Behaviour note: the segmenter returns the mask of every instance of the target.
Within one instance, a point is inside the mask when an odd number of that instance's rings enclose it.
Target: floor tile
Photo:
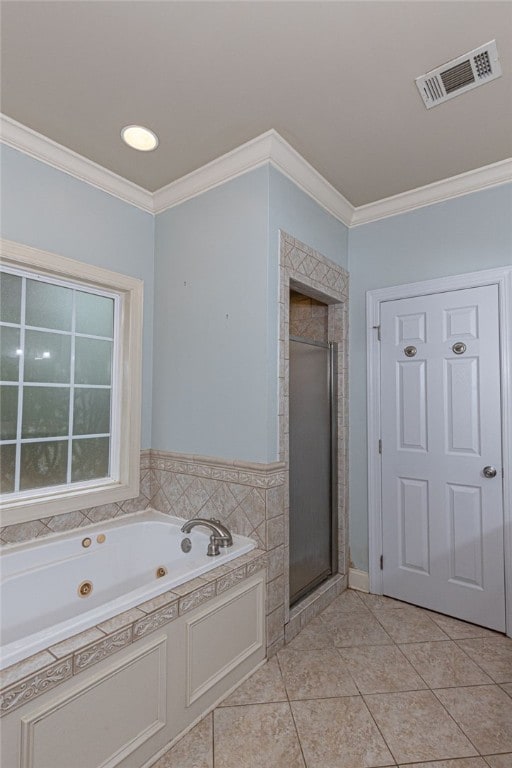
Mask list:
[[[329,605],[321,614],[340,613],[351,613],[355,611],[366,611],[367,609],[361,597],[359,592],[347,589],[347,590],[333,600]]]
[[[485,756],[485,759],[491,768],[512,768],[512,752],[510,753]]]
[[[343,661],[336,649],[332,648],[317,650],[297,650],[286,648],[278,653],[278,658],[287,692],[290,700],[348,696],[358,694],[358,690]]]
[[[452,641],[418,643],[401,645],[401,649],[417,671],[431,688],[487,684],[492,684],[492,680]]]
[[[385,766],[394,764],[394,760],[367,709],[361,697],[347,697],[335,699],[323,699],[312,701],[297,701],[290,703],[308,768],[368,768],[372,766]]]
[[[430,690],[409,692],[370,695],[363,697],[366,703],[397,762],[401,763],[438,760],[477,755],[475,749]]]
[[[365,606],[371,610],[377,609],[378,610],[392,610],[410,607],[410,604],[382,595],[378,595],[365,593],[360,593],[360,597]]]
[[[379,693],[412,690],[425,689],[427,686],[397,647],[392,645],[375,646],[340,648],[339,652],[361,693]]]
[[[249,678],[209,715],[156,762],[155,768],[382,768],[400,763],[400,768],[512,768],[512,641],[499,634],[386,597],[349,591],[337,598],[290,643]]]
[[[447,636],[425,613],[414,608],[409,608],[401,610],[378,610],[373,613],[385,629],[395,642],[402,643],[444,640],[448,639]]]
[[[496,682],[512,682],[512,639],[500,636],[493,638],[487,638],[464,640],[457,641],[457,644]]]
[[[246,704],[263,703],[282,701],[287,701],[287,697],[279,666],[276,657],[274,657],[258,670],[219,705],[222,706],[229,706]]]
[[[153,768],[213,768],[213,742],[212,715],[210,714],[200,722],[180,740],[151,767]]]
[[[345,647],[365,645],[379,645],[392,644],[392,640],[371,612],[368,611],[363,613],[345,613],[325,616],[325,612],[320,617],[322,621],[331,632],[335,646],[340,647]]]
[[[454,759],[430,762],[425,762],[410,764],[401,764],[398,768],[486,768],[486,763],[482,757],[469,757],[467,758],[458,758]]]
[[[481,754],[489,754],[512,751],[512,701],[504,691],[496,685],[481,686],[436,690],[436,695]]]
[[[214,711],[214,750],[215,768],[260,768],[267,766],[274,768],[305,768],[304,762],[289,704],[282,702],[218,708]]]
[[[285,647],[295,649],[320,649],[334,646],[334,642],[332,634],[325,623],[318,617],[309,622],[306,627]]]
[[[474,638],[483,637],[495,637],[500,635],[488,629],[441,614],[427,611],[425,613],[452,639]]]

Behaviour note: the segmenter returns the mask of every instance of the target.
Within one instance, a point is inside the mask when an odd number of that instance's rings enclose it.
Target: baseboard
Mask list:
[[[360,591],[368,593],[369,591],[369,573],[365,571],[353,568],[349,569],[349,588]]]

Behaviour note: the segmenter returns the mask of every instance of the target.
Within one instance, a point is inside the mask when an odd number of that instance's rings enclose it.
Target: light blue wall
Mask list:
[[[268,404],[269,410],[268,455],[275,461],[278,457],[278,296],[279,230],[284,231],[308,245],[344,268],[348,270],[348,228],[324,209],[294,183],[275,168],[270,166],[269,225],[268,344],[269,358]]]
[[[279,229],[283,229],[340,264],[347,266],[347,229],[278,171],[266,165],[154,217],[92,186],[2,144],[2,237],[138,277],[145,282],[142,446],[263,462],[278,459],[277,418],[278,252]]]
[[[350,535],[352,563],[363,570],[368,568],[366,405],[366,342],[365,293],[375,288],[512,264],[512,184],[477,193],[349,230],[273,167],[261,167],[155,217],[7,146],[1,145],[2,237],[141,278],[145,283],[142,446],[236,459],[266,462],[277,459],[277,322],[279,229],[285,230],[350,271]]]
[[[277,368],[278,308],[278,265],[279,229],[283,229],[344,266],[348,260],[347,229],[274,168],[264,166],[158,215],[156,221],[155,312],[153,408],[153,448],[264,462],[278,459],[278,372]]]
[[[366,377],[366,294],[369,290],[512,264],[512,185],[506,185],[430,206],[352,229],[349,236],[350,298],[350,535],[351,557],[355,567],[368,570],[368,558]]]
[[[277,259],[279,243],[278,230],[282,229],[319,252],[344,268],[348,270],[348,228],[324,209],[287,177],[271,165],[270,170],[269,230],[272,258]]]
[[[156,216],[153,418],[153,448],[251,461],[268,462],[267,381],[268,360],[267,335],[268,205],[269,169],[261,167],[170,209]]]
[[[144,280],[143,394],[141,448],[151,448],[152,328],[154,217],[86,183],[2,144],[0,148],[1,170],[1,237],[136,277]]]

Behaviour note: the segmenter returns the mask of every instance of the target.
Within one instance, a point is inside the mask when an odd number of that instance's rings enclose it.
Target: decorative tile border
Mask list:
[[[130,626],[107,636],[103,639],[96,642],[90,646],[74,654],[73,661],[73,672],[76,674],[92,666],[132,643],[132,627]]]
[[[243,566],[237,569],[226,575],[219,578],[217,582],[217,594],[224,592],[236,585],[246,577],[246,568],[247,567]]]
[[[289,530],[289,369],[290,307],[290,288],[328,305],[328,340],[338,343],[337,367],[338,371],[337,389],[338,393],[337,414],[338,450],[338,572],[344,575],[347,571],[348,553],[348,386],[348,319],[349,275],[344,269],[308,246],[281,230],[280,238],[279,341],[279,459],[284,461],[287,469],[284,487],[284,532]],[[289,623],[289,572],[285,566],[285,624]],[[311,597],[312,601],[323,599],[320,587]],[[286,539],[284,552],[285,564],[289,559],[288,543]]]
[[[160,470],[231,483],[246,485],[257,488],[269,488],[281,485],[284,480],[284,467],[282,462],[262,464],[195,455],[151,450],[151,469]]]
[[[133,636],[134,640],[139,639],[156,630],[168,623],[172,621],[178,617],[178,602],[177,600],[153,612],[134,623],[133,630]]]
[[[231,586],[265,568],[267,563],[265,551],[255,549],[205,574],[136,607],[47,649],[4,670],[1,674],[6,683],[0,693],[0,716],[7,714],[52,688],[98,663],[134,642],[176,619],[180,615],[224,592]],[[116,628],[107,635],[104,630],[112,627]],[[60,658],[65,649],[70,654],[64,658]],[[156,604],[158,608],[150,612],[146,611]],[[232,575],[232,584],[226,580]],[[156,601],[165,601],[162,605]]]
[[[210,583],[206,582],[203,586],[184,596],[179,601],[179,614],[180,616],[196,608],[210,599],[215,596],[217,587],[216,582]]]
[[[71,656],[46,668],[32,677],[19,681],[3,691],[0,695],[0,715],[5,714],[32,700],[38,696],[55,687],[69,678],[73,675],[72,662]]]

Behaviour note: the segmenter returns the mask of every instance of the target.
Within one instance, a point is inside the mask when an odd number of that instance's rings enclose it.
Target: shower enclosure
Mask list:
[[[337,570],[336,531],[337,522],[336,507],[336,401],[336,344],[319,342],[292,336],[290,341],[289,407],[290,411],[289,461],[290,465],[290,605],[296,603]]]

